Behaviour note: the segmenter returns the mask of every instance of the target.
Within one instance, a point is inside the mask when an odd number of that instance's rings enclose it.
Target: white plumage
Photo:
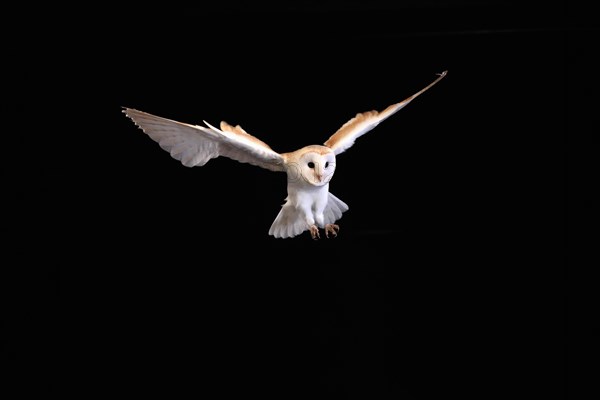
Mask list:
[[[399,103],[391,105],[381,112],[373,111],[358,114],[347,122],[322,145],[310,145],[292,152],[284,153],[275,152],[265,143],[243,130],[239,125],[234,127],[222,121],[219,129],[204,121],[205,126],[192,125],[160,117],[130,108],[124,108],[123,112],[138,126],[174,158],[187,167],[204,166],[210,159],[222,156],[244,163],[249,163],[273,171],[287,172],[287,197],[285,202],[270,228],[269,234],[277,238],[294,237],[308,230],[314,240],[320,237],[319,228],[324,230],[326,237],[337,236],[340,227],[335,223],[349,207],[329,191],[329,183],[334,174],[336,166],[336,156],[348,149],[354,144],[355,140],[404,107],[411,101],[441,80],[448,72],[444,71],[439,77],[423,89]]]

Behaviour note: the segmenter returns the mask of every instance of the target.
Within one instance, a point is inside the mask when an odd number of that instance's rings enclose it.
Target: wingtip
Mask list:
[[[141,114],[147,114],[134,108],[131,108],[122,106],[122,110],[121,112],[125,114],[128,117],[133,119],[133,116],[138,116]]]

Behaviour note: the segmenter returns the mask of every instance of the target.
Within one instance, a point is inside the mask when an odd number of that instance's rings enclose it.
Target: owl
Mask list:
[[[343,125],[321,145],[312,144],[291,152],[280,153],[273,150],[265,143],[247,132],[239,125],[233,126],[223,121],[218,128],[204,121],[205,126],[187,124],[164,118],[130,108],[123,108],[123,113],[174,158],[187,167],[203,166],[211,159],[222,156],[244,163],[255,165],[272,171],[285,172],[287,176],[287,197],[271,226],[268,233],[276,238],[287,238],[296,237],[307,230],[315,241],[321,238],[320,229],[327,238],[337,237],[340,228],[336,223],[349,208],[347,204],[338,198],[329,191],[329,185],[337,168],[336,157],[351,147],[359,137],[370,131],[383,121],[404,107],[414,99],[440,81],[448,73],[444,70],[435,80],[418,92],[398,103],[389,106],[380,112],[374,111],[359,113]]]

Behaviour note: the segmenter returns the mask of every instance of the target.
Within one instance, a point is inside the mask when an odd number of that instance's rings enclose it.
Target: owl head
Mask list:
[[[286,154],[288,182],[304,186],[306,185],[319,187],[327,184],[333,177],[336,166],[336,159],[333,150],[325,146],[311,145],[291,153]]]

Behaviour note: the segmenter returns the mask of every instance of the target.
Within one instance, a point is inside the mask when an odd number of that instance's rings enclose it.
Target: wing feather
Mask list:
[[[170,153],[172,157],[180,161],[187,167],[200,166],[204,165],[211,159],[222,156],[244,163],[248,163],[274,171],[284,171],[283,158],[280,154],[272,150],[268,145],[246,132],[239,126],[234,127],[224,122],[219,129],[205,122],[207,127],[188,124],[160,117],[141,111],[129,108],[124,108],[123,112],[152,139],[158,143],[162,149]]]
[[[421,90],[401,102],[391,105],[381,112],[375,111],[371,111],[363,113],[359,113],[347,122],[326,141],[324,145],[331,148],[336,155],[342,153],[353,145],[356,139],[373,129],[381,122],[389,117],[404,107],[414,99],[440,81],[448,73],[445,71],[439,75],[438,78]]]

